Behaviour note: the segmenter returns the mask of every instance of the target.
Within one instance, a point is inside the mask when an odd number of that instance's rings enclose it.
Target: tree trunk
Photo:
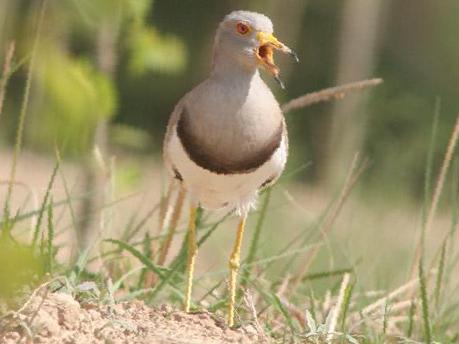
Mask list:
[[[338,61],[338,71],[336,85],[340,85],[349,82],[373,77],[378,42],[379,24],[383,22],[383,0],[348,0],[344,7]],[[346,169],[356,152],[360,151],[364,139],[367,116],[365,109],[367,98],[365,93],[348,96],[344,99],[333,104],[331,122],[331,130],[325,157],[325,165],[321,174],[325,187],[333,187],[337,183],[341,182],[346,172]]]
[[[83,192],[86,196],[81,205],[79,219],[80,219],[78,231],[78,244],[80,252],[90,247],[96,235],[101,235],[105,229],[106,225],[106,213],[101,209],[106,202],[111,190],[109,181],[111,173],[109,163],[106,158],[108,155],[108,137],[109,119],[105,118],[101,118],[96,128],[94,138],[94,150],[91,150],[84,159],[82,164],[83,176]],[[117,23],[108,19],[105,23],[101,23],[96,42],[96,56],[98,69],[110,78],[114,78],[116,62],[116,45],[118,34],[118,30]],[[97,161],[97,157],[102,158],[104,162],[102,165]]]

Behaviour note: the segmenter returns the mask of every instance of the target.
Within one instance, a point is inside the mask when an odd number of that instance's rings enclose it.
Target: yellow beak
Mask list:
[[[274,49],[278,50],[282,52],[291,55],[298,63],[299,61],[297,54],[291,49],[277,39],[273,34],[260,31],[257,33],[256,38],[260,44],[256,50],[256,55],[261,65],[270,72],[283,88],[283,84],[279,77],[279,69],[276,65],[273,57]]]

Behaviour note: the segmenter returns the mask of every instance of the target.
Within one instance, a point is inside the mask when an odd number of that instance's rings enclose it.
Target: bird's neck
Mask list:
[[[235,81],[240,85],[247,84],[245,85],[249,86],[254,78],[260,78],[257,66],[253,65],[248,65],[241,62],[234,58],[227,56],[216,50],[214,54],[213,64],[212,68],[211,77],[217,79],[227,82]]]

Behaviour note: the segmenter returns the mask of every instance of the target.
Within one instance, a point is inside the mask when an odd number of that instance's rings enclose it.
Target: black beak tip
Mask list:
[[[298,64],[300,62],[300,60],[296,52],[292,50],[290,53],[290,54]]]
[[[283,91],[284,90],[287,88],[285,88],[285,84],[283,82],[280,78],[279,76],[276,76],[274,77],[276,81],[277,81]]]

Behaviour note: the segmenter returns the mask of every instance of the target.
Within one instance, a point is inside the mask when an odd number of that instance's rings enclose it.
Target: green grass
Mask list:
[[[458,324],[459,310],[448,306],[459,303],[459,298],[454,293],[454,270],[457,266],[457,248],[452,242],[451,232],[456,227],[456,210],[451,206],[452,228],[443,242],[434,262],[429,263],[424,253],[418,269],[419,282],[394,296],[390,296],[397,285],[376,296],[361,283],[357,266],[320,270],[320,254],[308,273],[303,274],[285,265],[293,256],[299,263],[310,248],[303,243],[313,244],[321,251],[327,248],[322,238],[311,240],[311,231],[316,231],[316,226],[309,227],[292,245],[284,245],[291,238],[285,237],[281,250],[266,249],[266,244],[270,234],[272,220],[281,199],[279,189],[275,187],[262,196],[260,208],[252,215],[255,219],[251,237],[246,238],[247,246],[241,269],[241,285],[255,295],[257,318],[267,335],[278,341],[323,343],[332,335],[329,328],[334,306],[341,305],[336,316],[332,339],[337,343],[383,343],[397,341],[402,342],[452,342],[459,332]],[[158,208],[155,204],[143,215],[133,214],[118,238],[103,238],[104,249],[100,250],[98,244],[87,251],[81,252],[75,260],[65,261],[57,258],[64,248],[55,234],[73,232],[74,226],[67,226],[64,231],[56,227],[56,210],[73,207],[75,199],[61,203],[53,201],[53,188],[55,179],[64,162],[60,161],[50,172],[48,185],[38,209],[8,219],[2,218],[2,223],[9,223],[11,243],[18,242],[28,250],[21,251],[25,258],[13,257],[27,262],[26,255],[34,254],[43,265],[23,268],[33,275],[32,283],[23,282],[27,287],[24,295],[8,295],[10,300],[23,300],[25,295],[42,283],[53,278],[61,278],[69,283],[66,289],[78,294],[93,282],[99,293],[84,293],[85,297],[99,298],[99,302],[118,302],[140,298],[153,305],[168,302],[180,307],[184,297],[184,273],[186,258],[186,226],[182,223],[176,232],[174,240],[182,240],[181,248],[170,252],[175,254],[165,266],[158,266],[152,258],[151,243],[156,242],[158,247],[167,233],[151,236],[150,224]],[[202,273],[196,277],[196,289],[204,293],[193,300],[197,308],[204,307],[223,317],[226,310],[226,268]],[[226,226],[231,215],[215,220],[204,214],[198,222],[198,247],[205,247],[222,226]],[[243,291],[238,302],[238,323],[242,325],[253,321],[253,313],[242,301]],[[21,234],[24,221],[36,217],[35,226],[31,228],[30,242]],[[146,270],[158,277],[153,288],[145,288]],[[345,274],[350,274],[353,280],[340,291],[340,282]],[[116,200],[103,207],[122,208],[124,204]],[[290,286],[301,275],[298,288],[292,292]],[[8,302],[11,308],[20,307],[20,301]],[[92,265],[98,262],[107,268],[98,270]],[[433,265],[435,274],[423,268]],[[315,223],[320,223],[322,215],[318,213]],[[365,313],[366,308],[379,304],[370,311]],[[368,264],[368,260],[364,258],[360,264]],[[387,254],[391,254],[390,247],[386,247]],[[66,196],[74,198],[68,190]],[[332,209],[333,199],[327,209]]]

